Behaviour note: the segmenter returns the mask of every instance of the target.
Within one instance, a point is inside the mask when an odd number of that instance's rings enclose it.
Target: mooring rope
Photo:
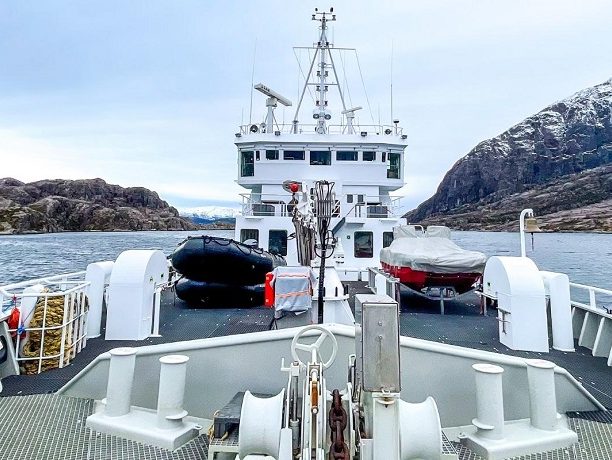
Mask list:
[[[44,348],[41,356],[60,355],[62,336],[62,326],[64,319],[64,296],[47,296],[46,317],[45,316],[45,298],[44,293],[49,291],[44,291],[35,306],[33,315],[28,328],[44,328]],[[23,357],[32,358],[36,358],[40,356],[42,335],[43,330],[30,330],[28,340],[24,346],[21,354]],[[24,374],[34,374],[38,373],[39,367],[39,360],[32,359],[24,362],[22,366]],[[42,359],[41,371],[59,367],[60,361],[60,357],[52,358]],[[66,335],[66,342],[64,350],[64,364],[66,364],[72,347],[71,338]]]

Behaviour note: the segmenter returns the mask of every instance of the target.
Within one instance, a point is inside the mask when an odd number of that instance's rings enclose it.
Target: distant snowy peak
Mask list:
[[[213,206],[203,206],[199,207],[179,208],[179,215],[186,217],[196,217],[208,219],[234,218],[240,214],[240,209],[236,208]]]

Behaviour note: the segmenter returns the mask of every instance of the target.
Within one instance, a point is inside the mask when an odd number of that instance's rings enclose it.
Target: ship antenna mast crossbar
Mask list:
[[[309,84],[316,86],[316,106],[312,116],[317,122],[316,132],[324,135],[327,131],[326,122],[331,119],[331,115],[327,109],[328,103],[326,96],[328,88],[331,84],[337,86],[342,104],[343,111],[346,111],[346,107],[343,94],[339,84],[339,79],[331,51],[333,44],[328,41],[327,36],[328,27],[327,22],[336,20],[336,16],[333,12],[333,8],[328,12],[320,12],[315,7],[315,12],[312,16],[312,20],[320,22],[320,34],[318,42],[313,47],[315,50],[303,88],[300,95],[293,121],[293,132],[298,133],[298,116],[305,93]],[[317,72],[318,79],[315,84],[310,82],[312,73],[318,57]],[[331,83],[327,81],[329,67],[331,67],[335,77],[336,83]],[[327,61],[327,56],[329,56],[329,64]]]

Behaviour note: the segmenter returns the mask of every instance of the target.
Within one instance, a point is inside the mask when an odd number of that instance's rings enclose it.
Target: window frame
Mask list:
[[[255,239],[257,242],[258,247],[260,242],[259,237],[259,229],[247,228],[242,228],[240,231],[240,242],[243,243],[247,240],[251,239]],[[255,232],[255,233],[257,237],[253,238],[245,237],[245,232]]]
[[[266,149],[265,152],[265,159],[271,161],[278,160],[279,158],[279,151],[277,148],[276,150]]]
[[[388,232],[383,232],[383,236],[382,247],[384,248],[389,247],[394,240],[394,238],[393,231],[386,231]],[[390,240],[388,240],[388,236],[390,235]]]
[[[393,152],[389,152],[389,163],[387,169],[387,178],[394,179],[401,179],[401,153]]]
[[[283,153],[283,160],[288,161],[304,161],[305,159],[305,151],[303,150],[284,150]],[[295,154],[300,154],[301,158],[290,158]]]
[[[354,161],[358,161],[358,152],[356,151],[344,150],[340,150],[336,151],[336,161],[344,161],[342,162],[349,161],[347,162]],[[347,155],[350,154],[352,158],[341,158],[341,156]]]
[[[283,229],[269,229],[268,234],[268,251],[272,253],[278,254],[283,256],[287,256],[288,248],[288,231]],[[284,233],[283,240],[281,240],[281,251],[277,252],[272,252],[271,243],[273,240],[272,232]]]
[[[374,235],[373,231],[355,231],[353,235],[353,254],[355,258],[374,258]],[[366,248],[366,250],[360,249],[357,248],[358,240],[364,236],[369,237],[369,248]]]
[[[310,150],[309,153],[309,161],[310,165],[321,166],[330,166],[332,163],[331,154],[331,150]],[[320,156],[324,157],[322,161],[318,160],[313,163],[313,155]]]
[[[376,161],[376,151],[362,151],[362,161],[372,162]],[[365,156],[367,154],[372,154],[372,158],[370,159],[366,159]]]
[[[245,150],[240,152],[240,177],[254,177],[255,154],[253,150]],[[246,158],[247,154],[250,154],[251,158],[251,161],[247,163]],[[249,171],[249,167],[248,169],[249,164],[251,167]]]

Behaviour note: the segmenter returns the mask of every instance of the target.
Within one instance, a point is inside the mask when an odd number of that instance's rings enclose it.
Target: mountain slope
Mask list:
[[[234,208],[215,206],[200,206],[202,207],[183,208],[179,209],[179,215],[197,224],[203,225],[218,224],[226,226],[232,226],[235,224],[236,216],[240,214],[239,210]]]
[[[117,185],[107,184],[103,179],[79,180],[43,180],[26,184],[11,178],[0,179],[0,233],[56,232],[63,231],[87,231],[162,230],[187,230],[198,229],[196,225],[180,217],[177,210],[163,200],[154,192],[142,187],[134,187],[124,188]]]
[[[482,142],[456,163],[447,173],[433,196],[405,215],[408,221],[426,223],[447,222],[456,228],[479,228],[466,225],[468,219],[477,226],[477,219],[486,217],[496,223],[486,228],[495,229],[507,228],[508,223],[517,220],[516,206],[533,207],[538,215],[581,209],[612,197],[612,192],[605,187],[599,191],[591,179],[608,184],[612,180],[610,168],[604,168],[581,178],[581,184],[593,193],[586,193],[568,183],[576,178],[575,174],[612,164],[612,80],[583,90],[564,100],[555,103],[511,128],[497,137]],[[554,184],[559,185],[559,181],[572,187],[573,193],[563,194],[565,198],[556,200],[554,193],[544,191]],[[581,229],[603,230],[612,226],[612,210],[603,217],[603,222],[592,221],[593,226]],[[562,214],[549,229],[565,228]],[[534,200],[540,190],[549,197]],[[458,223],[453,225],[450,216],[460,216]]]

